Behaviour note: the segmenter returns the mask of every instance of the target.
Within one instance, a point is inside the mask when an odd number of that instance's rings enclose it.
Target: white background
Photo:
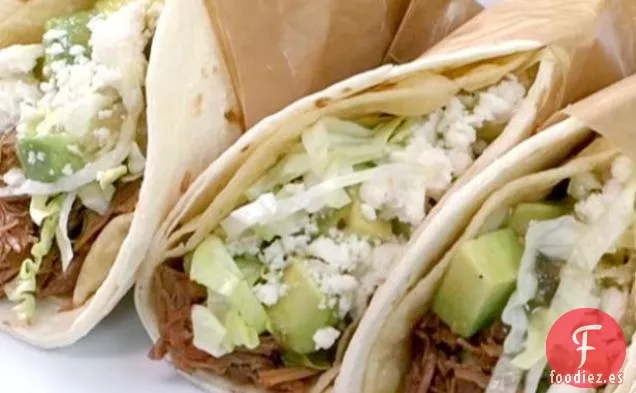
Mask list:
[[[150,361],[147,357],[148,350],[152,345],[136,316],[131,295],[128,295],[109,317],[105,320],[86,338],[71,348],[52,351],[39,350],[0,334],[0,392],[5,393],[147,393],[199,393],[198,389],[191,385],[178,375],[167,363]],[[486,6],[498,0],[478,0]]]

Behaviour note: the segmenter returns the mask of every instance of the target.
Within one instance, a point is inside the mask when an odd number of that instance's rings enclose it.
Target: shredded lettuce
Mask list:
[[[67,270],[70,263],[73,258],[73,249],[68,233],[68,224],[69,218],[76,195],[75,193],[69,193],[64,198],[60,208],[58,223],[55,236],[57,245],[60,251],[63,273]]]
[[[97,172],[96,178],[102,190],[106,190],[111,186],[119,179],[124,176],[128,173],[128,167],[124,165],[120,165],[113,168],[103,171]]]
[[[83,206],[101,215],[105,214],[108,210],[110,203],[115,192],[115,187],[113,186],[102,189],[96,181],[81,188],[78,193],[78,196]]]
[[[302,176],[311,169],[311,165],[309,155],[305,152],[295,152],[286,155],[282,160],[255,183],[245,192],[249,200],[255,200],[261,195],[274,189],[276,186],[290,182],[294,179]]]
[[[230,240],[236,238],[249,229],[257,225],[268,225],[274,222],[284,219],[297,212],[310,209],[317,212],[317,207],[326,205],[326,197],[337,191],[353,185],[362,183],[369,180],[389,176],[397,172],[410,173],[414,175],[426,176],[421,167],[407,164],[388,164],[328,179],[312,187],[305,191],[279,201],[272,193],[263,194],[256,200],[233,211],[226,219],[221,222],[221,227]]]
[[[52,247],[58,223],[59,213],[60,207],[62,203],[62,199],[58,197],[51,201],[47,208],[57,212],[44,219],[40,231],[40,238],[38,242],[31,247],[31,258],[24,259],[19,272],[17,285],[13,291],[8,294],[9,300],[18,303],[14,309],[20,319],[28,322],[32,320],[35,312],[35,298],[34,294],[36,287],[36,277],[42,263],[43,258],[49,253]]]
[[[31,198],[29,211],[31,219],[37,226],[41,226],[43,221],[48,217],[56,213],[59,208],[58,204],[52,204],[47,207],[47,202],[50,197],[42,195],[44,196],[34,196]]]
[[[532,221],[529,226],[525,238],[525,247],[517,278],[517,288],[508,301],[502,314],[502,321],[512,327],[504,343],[504,351],[508,354],[515,354],[523,349],[524,338],[527,330],[529,317],[527,313],[526,305],[536,295],[538,287],[538,281],[535,269],[539,252],[553,259],[566,260],[572,251],[584,225],[579,222],[571,216],[565,216],[557,219],[544,221]]]
[[[211,310],[201,305],[194,305],[191,310],[191,314],[193,329],[193,345],[198,348],[210,354],[215,357],[220,357],[233,351],[233,346],[227,341],[228,331],[222,323],[214,314]]]
[[[220,239],[215,236],[209,236],[198,246],[193,255],[190,270],[190,276],[192,280],[206,287],[210,290],[225,297],[230,305],[237,310],[248,325],[259,333],[265,330],[269,324],[266,312],[252,291],[242,272]]]

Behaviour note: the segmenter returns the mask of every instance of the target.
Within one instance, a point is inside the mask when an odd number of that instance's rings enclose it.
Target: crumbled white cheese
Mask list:
[[[65,176],[70,176],[75,172],[70,164],[66,164],[62,169],[62,174]]]
[[[46,158],[46,153],[41,151],[40,151],[38,152],[37,153],[37,160],[43,163]]]
[[[306,248],[311,240],[309,236],[305,234],[299,235],[293,235],[283,236],[281,239],[284,249],[287,254],[292,254],[296,252],[300,252]]]
[[[257,256],[260,252],[261,239],[257,236],[253,235],[248,235],[235,239],[231,241],[227,242],[226,246],[229,253],[233,256],[248,255]]]
[[[587,223],[595,222],[602,215],[604,211],[621,193],[625,186],[625,183],[631,175],[633,168],[631,161],[628,157],[620,155],[612,163],[610,173],[612,177],[606,180],[605,184],[601,185],[599,180],[591,173],[586,173],[575,176],[571,179],[571,183],[568,188],[568,192],[579,200],[574,207],[575,212],[578,218]]]
[[[374,221],[377,219],[377,215],[375,209],[371,206],[368,204],[364,203],[360,205],[361,212],[364,218],[369,221]]]
[[[37,160],[37,154],[33,151],[28,151],[27,156],[27,163],[31,165],[32,165],[36,164]]]
[[[109,118],[113,115],[114,111],[111,109],[105,109],[98,112],[98,119],[100,120],[104,120]]]
[[[272,306],[276,304],[280,298],[286,294],[288,289],[287,286],[279,282],[277,283],[272,283],[258,284],[253,287],[253,292],[260,302],[268,306]]]
[[[272,270],[279,270],[283,269],[286,265],[286,257],[282,242],[277,239],[268,246],[263,250],[262,258],[263,262],[267,264]]]
[[[38,89],[36,81],[25,78],[6,78],[0,80],[0,133],[12,128],[17,125],[21,117],[22,110],[36,105],[41,95]]]
[[[346,243],[338,243],[327,237],[321,236],[313,241],[308,248],[308,254],[316,258],[322,259],[332,265],[344,270],[348,270],[354,267],[355,261],[352,259]]]
[[[626,183],[632,174],[634,170],[634,165],[629,157],[621,155],[613,161],[611,168],[611,173],[612,177],[622,183]]]
[[[525,88],[514,75],[509,75],[502,81],[497,84],[490,87],[484,92],[478,94],[477,104],[474,110],[475,114],[482,117],[485,121],[489,121],[497,124],[501,124],[509,121],[513,114],[515,109],[520,105],[526,93]]]
[[[75,155],[81,156],[82,154],[78,146],[79,145],[72,144],[71,145],[67,145],[67,147],[66,147],[68,151]]]
[[[42,45],[36,44],[31,45],[16,45],[0,50],[0,78],[7,78],[19,76],[23,76],[31,72],[37,63],[37,59],[43,55],[44,49]]]
[[[48,55],[53,56],[57,56],[64,53],[65,49],[59,42],[56,42],[50,45],[51,46],[46,47],[45,52]]]
[[[315,350],[327,350],[333,346],[340,335],[340,332],[336,329],[332,327],[328,327],[317,330],[313,336],[313,340],[315,344]]]
[[[43,42],[48,43],[59,40],[63,38],[67,37],[68,33],[67,30],[61,29],[50,29],[45,32],[43,36]]]
[[[591,172],[586,172],[573,176],[570,180],[567,193],[572,196],[578,200],[581,200],[587,197],[592,192],[601,190],[602,186],[601,182],[595,174]]]
[[[10,168],[2,177],[3,182],[9,186],[13,187],[17,187],[22,184],[26,180],[26,176],[22,170],[18,168]]]

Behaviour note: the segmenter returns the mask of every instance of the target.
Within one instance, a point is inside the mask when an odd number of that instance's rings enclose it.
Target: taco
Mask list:
[[[570,69],[558,60],[551,48],[535,42],[517,41],[426,56],[405,66],[387,66],[362,74],[295,103],[285,110],[260,122],[225,152],[194,183],[162,225],[153,248],[141,270],[136,287],[136,307],[155,344],[150,356],[155,359],[167,357],[183,372],[210,391],[321,391],[331,384],[348,343],[371,298],[393,268],[412,247],[410,243],[464,183],[532,132],[536,119],[565,101],[564,82]],[[563,149],[555,148],[551,154],[564,154]]]
[[[342,388],[368,393],[440,391],[459,392],[545,392],[570,391],[570,386],[550,385],[550,370],[546,357],[546,337],[555,321],[570,310],[585,308],[600,309],[617,321],[629,346],[625,364],[609,359],[600,366],[622,367],[622,374],[583,391],[629,391],[635,381],[633,336],[636,330],[634,288],[635,274],[633,213],[636,199],[636,147],[633,125],[636,77],[630,77],[564,110],[555,119],[566,117],[518,146],[469,182],[435,218],[409,255],[418,266],[402,264],[385,284],[394,289],[376,297],[368,312],[367,324],[379,326],[379,333],[372,340],[370,330],[356,338],[368,344],[349,355],[360,360],[358,374],[343,379]],[[463,227],[461,236],[443,252],[433,250],[438,242],[445,243],[443,229],[452,217],[458,217]],[[487,196],[482,206],[470,206],[469,198],[480,198]]]
[[[555,392],[564,387],[550,386],[550,370],[547,366],[545,343],[549,329],[559,317],[569,311],[580,308],[595,308],[605,312],[618,322],[629,342],[636,329],[633,294],[635,274],[633,215],[636,190],[633,161],[603,140],[597,140],[581,156],[561,166],[526,176],[512,182],[493,194],[475,216],[462,236],[430,274],[421,280],[400,303],[387,326],[403,322],[407,306],[411,308],[410,318],[425,314],[414,330],[411,347],[400,352],[399,345],[382,350],[384,356],[389,352],[413,355],[411,359],[395,357],[394,365],[400,364],[409,368],[401,386],[374,385],[371,369],[367,370],[364,392],[474,391],[479,392],[523,391],[530,392]],[[372,355],[370,365],[375,371],[385,366],[374,363],[378,359]],[[399,365],[383,375],[390,375]],[[614,384],[632,382],[615,380]],[[388,344],[384,340],[377,348]]]
[[[226,120],[223,113],[235,105],[233,93],[222,72],[201,76],[210,67],[221,67],[211,26],[198,2],[188,2],[178,9],[169,5],[158,22],[161,3],[147,1],[100,0],[87,9],[85,3],[40,8],[47,19],[40,37],[17,21],[34,12],[31,22],[45,18],[29,4],[0,26],[0,36],[17,38],[24,29],[27,41],[36,36],[39,42],[11,45],[0,50],[0,223],[0,329],[42,348],[69,345],[85,335],[110,311],[132,285],[134,274],[146,251],[158,223],[179,194],[179,184],[187,173],[193,175],[240,134],[239,126]],[[192,38],[197,54],[179,68],[169,69],[178,82],[166,81],[164,68],[177,63],[168,56],[181,55],[175,41]],[[173,113],[181,105],[192,108],[191,94],[199,94],[199,110],[175,127]],[[186,19],[193,28],[174,39],[174,27]],[[183,98],[186,103],[165,105],[169,99]],[[199,140],[210,131],[214,137],[204,144]],[[193,84],[197,88],[174,88],[178,83]],[[200,109],[212,102],[219,112]],[[199,147],[190,149],[195,137]]]

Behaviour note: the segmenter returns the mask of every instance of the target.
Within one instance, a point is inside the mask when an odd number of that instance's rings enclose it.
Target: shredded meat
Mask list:
[[[6,296],[3,287],[18,274],[22,261],[29,255],[31,246],[37,241],[35,234],[36,228],[32,223],[28,213],[29,205],[29,199],[25,197],[0,199],[0,298]],[[0,135],[0,174],[4,174],[19,163],[15,147],[15,132],[7,132]],[[0,181],[0,185],[5,186],[4,182]]]
[[[506,333],[502,324],[497,322],[470,339],[466,340],[456,335],[434,314],[430,313],[422,321],[415,331],[414,344],[414,351],[416,355],[406,380],[406,393],[480,393],[484,392],[488,384],[490,377],[502,350],[502,346]]]
[[[202,370],[227,377],[239,384],[251,384],[280,393],[304,393],[309,391],[310,383],[319,371],[306,368],[292,368],[284,366],[281,358],[282,349],[275,339],[268,335],[261,336],[261,343],[258,348],[251,350],[242,348],[220,358],[216,358],[197,348],[192,343],[193,337],[191,315],[192,305],[204,303],[206,296],[205,288],[191,281],[181,268],[181,261],[173,260],[160,265],[155,271],[153,282],[154,307],[158,317],[160,330],[160,338],[150,352],[150,358],[157,360],[169,355],[176,367],[186,372]]]
[[[119,184],[108,211],[104,215],[100,215],[79,205],[72,211],[69,221],[69,233],[73,234],[79,232],[77,236],[73,236],[73,245],[74,257],[67,270],[63,272],[59,253],[55,247],[43,262],[38,275],[38,282],[36,294],[41,297],[55,296],[62,297],[71,297],[74,289],[84,260],[89,251],[92,244],[95,239],[110,220],[119,215],[133,212],[137,202],[141,180],[132,182]]]

